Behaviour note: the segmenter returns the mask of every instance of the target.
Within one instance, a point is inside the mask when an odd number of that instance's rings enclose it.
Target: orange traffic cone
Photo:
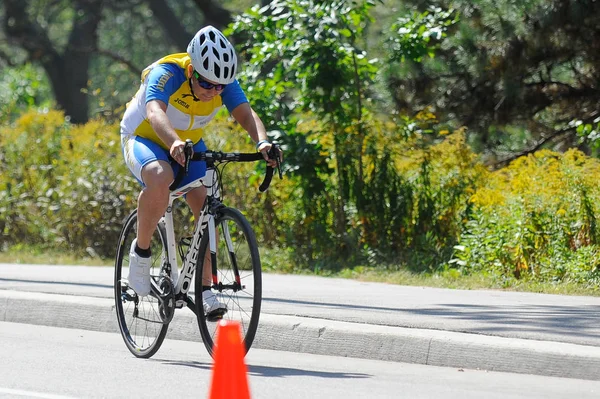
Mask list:
[[[218,325],[218,330],[217,339],[215,346],[213,372],[209,399],[250,399],[247,375],[247,368],[244,362],[245,350],[241,338],[239,323],[233,321],[221,320]]]

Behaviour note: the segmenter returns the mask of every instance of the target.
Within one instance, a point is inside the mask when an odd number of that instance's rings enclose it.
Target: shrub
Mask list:
[[[300,129],[305,133],[287,137],[286,158],[295,157],[291,164],[307,170],[290,169],[283,180],[275,179],[268,193],[260,194],[256,191],[261,175],[254,170],[254,166],[236,165],[227,170],[226,202],[242,209],[252,222],[262,246],[278,249],[277,253],[292,256],[291,269],[333,270],[362,263],[373,265],[408,263],[414,270],[429,270],[448,260],[460,234],[463,219],[469,205],[467,201],[486,172],[466,143],[464,131],[459,130],[451,134],[445,130],[430,143],[410,120],[397,123],[370,122],[362,154],[364,170],[353,172],[363,180],[351,182],[352,200],[347,205],[343,216],[349,228],[340,235],[336,200],[341,194],[337,185],[334,145],[330,135],[325,135],[317,122],[305,120]],[[245,134],[234,125],[218,122],[207,128],[206,140],[222,148],[252,149],[244,140]],[[431,123],[424,115],[420,127]]]
[[[336,200],[340,195],[333,142],[313,120],[286,141],[296,159],[292,164],[304,168],[299,174],[290,169],[283,180],[275,179],[269,191],[260,194],[257,189],[264,173],[264,163],[229,165],[225,170],[224,190],[225,204],[239,208],[250,219],[264,252],[266,269],[292,271],[297,269],[334,270],[363,263],[371,266],[406,265],[417,271],[433,270],[440,265],[448,265],[463,273],[484,272],[506,279],[516,277],[544,281],[595,284],[600,280],[600,233],[597,222],[600,193],[596,178],[600,175],[600,162],[574,149],[562,154],[544,150],[519,159],[503,169],[490,174],[465,142],[465,131],[449,132],[432,128],[432,116],[424,113],[415,120],[392,122],[371,121],[362,128],[368,130],[361,152],[363,169],[352,172],[361,179],[353,180],[344,216],[348,229],[340,236]],[[135,206],[140,187],[125,167],[120,151],[118,126],[95,120],[81,126],[70,125],[59,111],[27,112],[10,124],[3,124],[0,133],[0,248],[32,246],[106,258],[112,258],[123,219]],[[221,115],[205,131],[208,148],[225,151],[253,151],[254,146],[239,126]],[[191,215],[180,207],[175,215],[191,222]],[[312,137],[313,128],[321,133]]]
[[[452,262],[466,272],[492,268],[504,276],[527,277],[545,281],[564,280],[581,280],[596,274],[600,263],[598,256],[600,236],[597,225],[600,191],[597,183],[600,172],[600,162],[572,149],[563,154],[545,150],[520,158],[507,167],[492,174],[483,186],[479,188],[471,200],[473,207],[471,216],[466,224]]]
[[[69,124],[61,112],[52,111],[45,113],[27,112],[9,126],[3,126],[0,137],[1,143],[2,171],[0,175],[0,229],[3,248],[19,243],[70,251],[79,256],[86,254],[103,257],[113,256],[124,213],[134,207],[137,183],[130,175],[121,159],[118,126],[105,124],[101,121],[92,121],[85,125],[78,126]]]

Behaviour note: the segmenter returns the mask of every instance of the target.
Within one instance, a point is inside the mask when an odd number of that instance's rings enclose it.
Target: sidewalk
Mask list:
[[[263,278],[263,303],[259,330],[253,347],[258,348],[364,358],[421,364],[600,380],[600,298],[489,291],[470,291],[401,286],[317,277],[265,274]],[[107,267],[52,266],[0,264],[0,321],[5,321],[112,332],[118,332],[112,294],[113,268]],[[184,309],[176,313],[167,336],[172,339],[201,341],[193,312]]]

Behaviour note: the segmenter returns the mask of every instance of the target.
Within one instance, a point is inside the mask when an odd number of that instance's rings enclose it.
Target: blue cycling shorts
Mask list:
[[[127,166],[131,172],[142,185],[144,185],[142,178],[142,170],[144,166],[153,161],[160,160],[170,163],[175,177],[181,167],[175,160],[169,158],[169,151],[165,149],[158,144],[148,139],[137,136],[129,135],[121,135],[122,152]],[[188,175],[184,177],[178,187],[182,187],[206,175],[206,163],[203,161],[194,161],[190,163]],[[207,148],[202,139],[194,145],[194,152],[204,152]]]

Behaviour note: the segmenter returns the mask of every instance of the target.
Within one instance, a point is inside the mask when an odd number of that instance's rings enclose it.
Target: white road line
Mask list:
[[[44,393],[38,392],[19,390],[4,388],[0,387],[0,394],[4,393],[5,394],[23,396],[36,398],[53,399],[72,399],[74,398],[64,396]]]

